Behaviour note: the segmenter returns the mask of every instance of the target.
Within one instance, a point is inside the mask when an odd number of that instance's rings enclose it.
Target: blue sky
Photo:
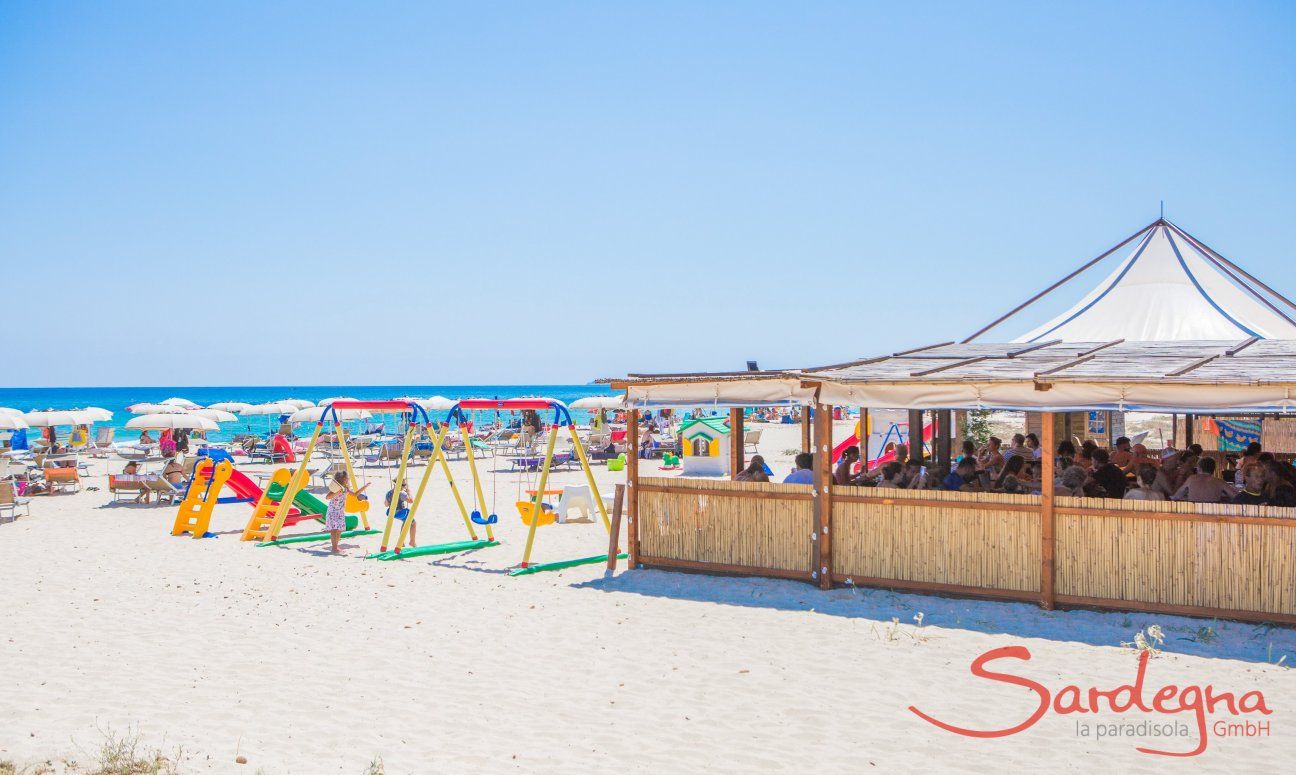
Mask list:
[[[1161,198],[1171,219],[1291,296],[1291,250],[1296,241],[1296,9],[1289,3],[669,3],[6,3],[0,9],[0,252],[11,323],[3,385],[416,384],[576,382],[633,371],[740,368],[747,357],[767,366],[809,366],[961,337],[1156,217]],[[1071,302],[1102,276],[1105,265],[1021,326]]]

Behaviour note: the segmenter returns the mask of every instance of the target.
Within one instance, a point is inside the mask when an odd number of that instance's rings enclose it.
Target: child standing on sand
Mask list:
[[[339,543],[341,533],[346,527],[345,505],[347,493],[359,497],[368,485],[357,490],[351,489],[346,471],[338,471],[329,485],[327,500],[328,507],[325,516],[325,529],[330,532],[331,548],[332,554],[340,554]]]

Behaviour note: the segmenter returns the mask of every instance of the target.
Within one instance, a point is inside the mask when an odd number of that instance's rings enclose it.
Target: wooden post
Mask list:
[[[744,409],[735,407],[730,409],[729,423],[730,427],[730,479],[735,480],[739,473],[745,468],[744,415]]]
[[[1184,449],[1190,446],[1194,443],[1194,415],[1190,414],[1185,414]]]
[[[821,589],[831,589],[832,582],[831,531],[831,496],[832,464],[831,455],[833,447],[832,428],[832,406],[824,404],[816,404],[814,420],[814,547],[814,567]]]
[[[871,435],[869,429],[869,413],[867,408],[860,407],[859,431],[858,440],[861,453],[861,471],[866,473],[869,467],[870,453],[869,444]]]
[[[939,410],[934,413],[938,433],[936,447],[936,457],[938,465],[943,466],[947,471],[952,470],[952,442],[953,438],[952,415],[951,410]]]
[[[638,430],[639,414],[638,409],[630,409],[627,413],[627,431],[626,438],[628,450],[626,472],[626,484],[628,499],[626,506],[627,512],[627,548],[628,556],[627,567],[633,569],[637,567],[639,552],[638,509],[638,476],[639,470],[638,455],[639,434]]]
[[[801,407],[801,452],[808,453],[812,452],[812,429],[810,413],[811,407],[809,405]]]
[[[924,457],[923,432],[923,410],[909,410],[908,419],[909,458],[922,463]]]
[[[619,551],[619,541],[625,490],[625,485],[619,484],[615,486],[611,520],[611,527],[609,533],[609,546],[607,564],[607,570],[616,571],[617,560]]]
[[[1172,413],[1172,423],[1170,445],[1172,448],[1179,449],[1178,440],[1179,414],[1175,413]]]
[[[1054,416],[1052,412],[1044,412],[1042,416],[1041,437],[1041,559],[1041,607],[1050,610],[1054,608],[1055,596],[1055,512],[1054,501],[1055,435]]]

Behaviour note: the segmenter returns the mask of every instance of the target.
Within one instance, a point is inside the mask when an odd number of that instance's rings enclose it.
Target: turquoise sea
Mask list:
[[[338,396],[372,400],[408,396],[427,397],[438,395],[450,398],[509,398],[525,396],[543,396],[569,403],[585,396],[610,395],[611,391],[604,385],[481,385],[363,386],[145,387],[7,388],[0,388],[0,407],[10,407],[24,411],[99,407],[114,412],[113,420],[95,425],[115,427],[117,440],[124,441],[138,436],[138,431],[125,431],[125,423],[134,416],[125,407],[142,402],[159,402],[172,397],[184,398],[202,406],[225,401],[235,401],[256,404],[290,398],[315,401]],[[235,423],[223,423],[220,431],[207,434],[214,440],[228,439],[236,433],[250,429],[259,432],[267,430],[277,418],[251,415]],[[588,413],[572,411],[577,422],[588,420]],[[60,429],[60,436],[66,435],[67,429]]]

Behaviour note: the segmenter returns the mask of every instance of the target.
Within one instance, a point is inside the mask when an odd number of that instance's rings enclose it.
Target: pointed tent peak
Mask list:
[[[1296,339],[1296,304],[1163,216],[1140,229],[962,341],[968,343],[978,339],[1108,257],[1128,248],[1128,252],[1116,270],[1063,314],[1010,341],[1035,342],[1050,339],[1077,341],[1124,339],[1132,341],[1176,341],[1257,336],[1268,339]]]

